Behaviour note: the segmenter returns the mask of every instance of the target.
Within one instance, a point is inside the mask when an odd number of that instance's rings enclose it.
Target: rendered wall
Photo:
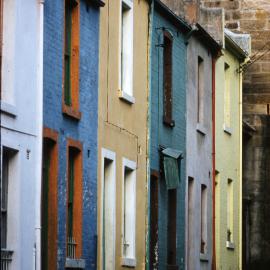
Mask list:
[[[64,24],[64,1],[60,0],[54,1],[45,1],[44,28],[44,126],[54,130],[58,132],[59,173],[58,178],[58,263],[58,269],[64,269],[66,253],[66,249],[67,191],[67,137],[82,142],[83,186],[82,231],[82,257],[86,262],[86,269],[96,269],[96,237],[97,231],[96,227],[97,217],[97,139],[98,117],[97,113],[98,103],[98,70],[99,38],[99,9],[83,0],[80,1],[80,67],[79,71],[80,77],[79,94],[81,118],[79,121],[62,114],[63,72]]]
[[[224,55],[218,58],[216,65],[216,128],[215,132],[216,136],[216,171],[217,173],[216,180],[216,243],[217,269],[241,269],[240,259],[241,257],[241,235],[242,231],[241,226],[241,186],[242,178],[241,161],[242,155],[241,151],[242,125],[241,107],[242,91],[242,77],[239,71],[239,60],[227,50],[223,50]],[[230,249],[226,247],[227,235],[227,203],[228,179],[233,180],[233,224],[233,239],[234,249]],[[226,85],[226,80],[224,68],[226,62],[229,66],[230,112],[231,117],[230,126],[230,133],[224,130],[224,119],[225,121],[224,110],[225,97],[224,93]]]
[[[173,148],[182,151],[184,159],[181,162],[181,169],[180,184],[177,191],[177,263],[180,269],[185,269],[185,191],[186,185],[185,181],[186,151],[186,120],[185,116],[186,110],[186,56],[187,50],[183,33],[165,17],[158,12],[158,10],[154,9],[152,30],[151,49],[151,92],[150,115],[151,119],[150,134],[150,170],[161,171],[160,154],[160,146],[168,148]],[[162,26],[168,29],[173,33],[172,74],[172,117],[176,125],[172,128],[164,125],[163,120],[163,48],[157,45],[163,44],[163,35]],[[167,265],[167,225],[169,221],[167,211],[168,192],[164,178],[158,178],[159,193],[158,212],[159,217],[158,230],[158,261],[159,269],[166,269]]]
[[[210,52],[196,39],[193,37],[189,40],[187,54],[188,63],[187,74],[187,122],[186,139],[187,158],[186,181],[188,181],[188,177],[194,178],[192,207],[193,211],[192,215],[193,219],[188,229],[190,233],[189,243],[186,244],[189,251],[188,269],[211,269],[212,259],[212,58]],[[204,105],[204,120],[203,131],[197,124],[197,108],[198,82],[197,78],[198,70],[198,56],[202,57],[204,61],[204,96],[203,101]],[[207,252],[205,256],[200,256],[201,234],[201,184],[207,185]],[[203,136],[202,131],[205,133]]]
[[[108,1],[101,12],[100,23],[100,55],[99,84],[100,88],[99,99],[99,113],[98,146],[99,155],[98,160],[98,207],[99,211],[98,220],[98,269],[102,269],[102,210],[103,193],[102,186],[102,154],[101,156],[102,147],[116,153],[116,212],[115,216],[116,224],[115,269],[128,269],[122,266],[123,234],[122,222],[123,214],[123,189],[122,158],[126,158],[137,163],[136,176],[136,269],[145,269],[146,246],[147,192],[147,127],[148,71],[148,20],[149,6],[147,1],[143,0],[133,0],[134,13],[133,22],[134,27],[133,32],[134,37],[133,78],[133,93],[135,100],[135,104],[129,104],[125,101],[119,98],[119,76],[120,64],[119,57],[121,48],[120,37],[120,5],[121,1]]]
[[[2,79],[1,84],[2,88],[1,105],[1,147],[7,147],[13,149],[16,153],[11,160],[9,171],[8,196],[8,208],[7,249],[14,251],[10,268],[11,270],[26,269],[34,269],[34,260],[37,255],[37,250],[35,250],[36,238],[38,234],[38,230],[36,230],[38,213],[39,207],[35,208],[39,202],[39,188],[37,185],[41,177],[41,152],[42,140],[39,128],[42,122],[41,112],[42,108],[39,107],[42,101],[42,94],[41,90],[38,86],[39,70],[38,65],[43,63],[39,62],[39,6],[37,0],[30,0],[26,2],[21,0],[4,0],[4,28],[2,61]]]

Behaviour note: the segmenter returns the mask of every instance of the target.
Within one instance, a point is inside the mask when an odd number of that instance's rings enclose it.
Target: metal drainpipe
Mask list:
[[[38,0],[39,10],[39,20],[38,24],[39,28],[38,39],[37,65],[37,93],[38,91],[37,98],[37,119],[38,117],[37,126],[37,151],[36,162],[37,166],[36,171],[36,184],[35,189],[36,193],[35,206],[35,234],[34,259],[34,270],[41,270],[41,191],[42,179],[41,175],[42,169],[42,154],[43,120],[43,36],[44,8],[44,4],[45,0]]]
[[[215,120],[216,122],[215,115],[215,76],[216,60],[217,60],[216,56],[212,58],[212,168],[212,195],[213,199],[212,208],[213,213],[212,224],[212,228],[213,236],[212,234],[213,240],[213,249],[212,266],[212,270],[216,270],[216,258],[215,231]]]

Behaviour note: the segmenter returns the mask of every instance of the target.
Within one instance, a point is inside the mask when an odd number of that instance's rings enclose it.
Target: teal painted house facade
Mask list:
[[[164,5],[159,1],[152,1],[151,28],[150,78],[149,115],[150,140],[149,149],[149,208],[148,269],[185,269],[185,189],[186,133],[186,55],[187,51],[185,39],[186,34],[191,30],[190,26],[176,16]]]

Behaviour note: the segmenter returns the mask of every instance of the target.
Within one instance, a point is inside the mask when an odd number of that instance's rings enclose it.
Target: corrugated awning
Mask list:
[[[182,152],[178,150],[170,148],[165,148],[167,149],[162,150],[163,158],[163,166],[165,179],[167,187],[167,189],[175,189],[179,186],[180,180],[180,174],[179,169],[180,163],[179,165],[179,160],[182,156]]]

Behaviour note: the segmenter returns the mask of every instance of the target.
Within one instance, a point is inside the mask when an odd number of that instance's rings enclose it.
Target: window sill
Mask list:
[[[207,262],[209,261],[209,257],[208,254],[204,253],[200,253],[200,261]]]
[[[78,259],[66,258],[65,264],[65,268],[72,269],[85,269],[85,260],[83,259]]]
[[[196,128],[197,132],[204,136],[205,136],[207,132],[206,133],[206,129],[201,123],[197,123]]]
[[[163,121],[164,125],[165,125],[172,128],[175,126],[175,121],[171,119],[164,116],[163,117]]]
[[[105,1],[101,0],[91,0],[93,1],[89,0],[88,1],[89,3],[93,2],[93,4],[99,7],[104,7],[105,5]]]
[[[223,128],[224,132],[228,134],[228,135],[232,135],[232,129],[229,127],[225,125],[227,124],[223,124]]]
[[[166,270],[178,270],[179,269],[178,265],[173,265],[167,264],[167,266]]]
[[[130,267],[135,268],[136,266],[136,259],[132,258],[122,258],[122,266]]]
[[[62,110],[63,114],[76,120],[80,120],[81,118],[81,112],[78,111],[73,109],[73,108],[64,104],[63,103]]]
[[[17,115],[17,108],[15,106],[5,102],[1,101],[1,105],[0,103],[1,109],[1,113],[3,113],[11,117],[15,118]]]
[[[135,98],[132,96],[128,94],[121,90],[119,90],[119,98],[124,101],[130,104],[134,104],[135,102]]]
[[[226,248],[230,250],[234,250],[235,248],[235,244],[233,242],[227,241],[226,242]]]

